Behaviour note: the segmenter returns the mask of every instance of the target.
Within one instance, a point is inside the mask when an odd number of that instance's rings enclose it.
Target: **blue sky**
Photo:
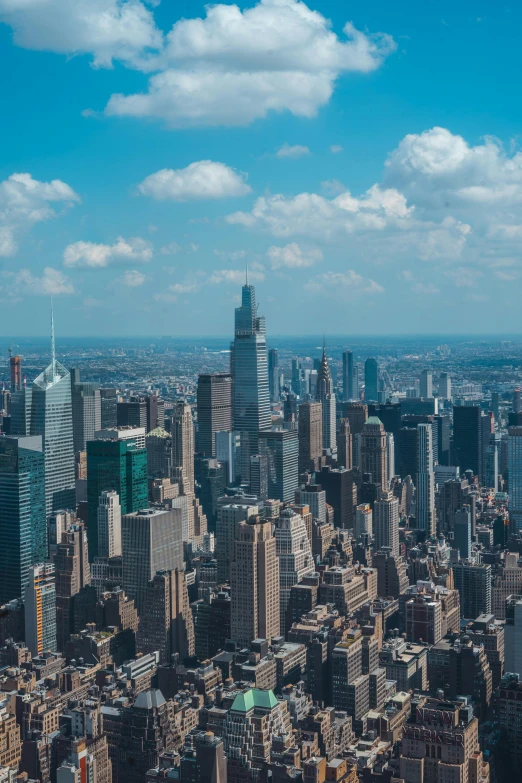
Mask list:
[[[351,2],[276,0],[207,9],[199,2],[95,0],[0,0],[1,91],[0,226],[0,299],[5,335],[35,335],[46,329],[50,294],[54,294],[58,332],[70,335],[229,334],[246,262],[271,334],[334,334],[520,332],[522,176],[519,31],[522,13],[520,4],[484,2]]]

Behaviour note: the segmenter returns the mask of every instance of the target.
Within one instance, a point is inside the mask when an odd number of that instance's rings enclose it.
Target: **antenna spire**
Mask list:
[[[248,261],[246,261],[246,284],[248,287]]]
[[[55,340],[54,319],[54,315],[53,298],[51,295],[51,354],[52,370],[52,374],[53,382],[56,375],[56,361]]]

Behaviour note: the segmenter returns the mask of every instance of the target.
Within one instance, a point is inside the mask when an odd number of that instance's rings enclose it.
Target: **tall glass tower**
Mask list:
[[[243,459],[258,452],[258,442],[259,432],[270,429],[271,423],[265,321],[264,317],[258,316],[254,288],[246,282],[242,289],[242,305],[235,310],[235,335],[231,355],[231,369],[234,382],[234,430],[242,433]]]

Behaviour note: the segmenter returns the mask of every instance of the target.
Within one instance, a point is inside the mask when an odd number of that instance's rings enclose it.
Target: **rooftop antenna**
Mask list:
[[[52,376],[53,382],[56,375],[56,358],[55,343],[54,320],[54,315],[53,298],[51,295],[51,350],[52,372]]]
[[[246,286],[248,286],[248,261],[246,261]]]

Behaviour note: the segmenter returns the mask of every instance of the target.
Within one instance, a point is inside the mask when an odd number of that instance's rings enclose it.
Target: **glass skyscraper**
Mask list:
[[[0,604],[22,596],[28,582],[30,566],[47,558],[47,524],[45,502],[45,465],[41,436],[27,437],[2,436],[0,440]]]
[[[378,401],[378,365],[376,359],[372,357],[368,357],[365,362],[364,372],[365,382],[365,394],[364,398],[366,403],[370,401]]]
[[[242,289],[242,305],[235,310],[235,334],[231,356],[231,367],[234,384],[234,430],[242,432],[242,446],[244,450],[244,458],[258,453],[258,442],[259,432],[270,428],[271,422],[266,339],[265,318],[257,315],[257,310],[254,287],[246,283]]]

